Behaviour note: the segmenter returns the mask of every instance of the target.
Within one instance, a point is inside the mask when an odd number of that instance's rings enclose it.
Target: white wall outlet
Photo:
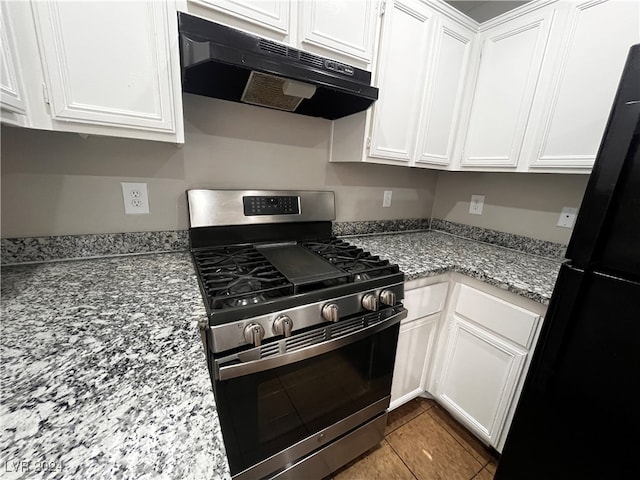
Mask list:
[[[485,197],[484,195],[472,195],[470,203],[469,212],[471,214],[477,215],[481,215],[483,210],[484,203]]]
[[[567,207],[563,207],[558,220],[557,225],[558,227],[572,228],[574,224],[576,218],[577,212],[577,208]]]
[[[131,183],[121,182],[125,210],[125,214],[149,214],[149,205],[147,189],[147,183]]]
[[[389,207],[391,206],[392,198],[392,191],[384,191],[383,202],[383,207]]]

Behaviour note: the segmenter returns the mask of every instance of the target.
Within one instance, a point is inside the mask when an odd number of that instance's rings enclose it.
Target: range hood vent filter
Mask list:
[[[315,87],[310,85],[263,73],[252,71],[248,80],[241,98],[241,102],[287,111],[294,111],[299,105],[303,99],[311,97],[315,92]],[[297,95],[286,94],[293,92],[297,93]]]

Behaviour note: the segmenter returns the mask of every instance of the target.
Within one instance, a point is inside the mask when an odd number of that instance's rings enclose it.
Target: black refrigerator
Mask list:
[[[605,131],[567,250],[567,261],[562,265],[532,361],[495,476],[496,480],[640,479],[640,83],[640,44],[631,47]]]

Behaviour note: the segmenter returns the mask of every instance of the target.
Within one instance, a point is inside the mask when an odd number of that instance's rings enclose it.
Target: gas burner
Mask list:
[[[211,311],[242,307],[263,303],[271,299],[289,295],[293,292],[293,288],[286,278],[266,260],[264,256],[252,246],[244,245],[240,246],[232,246],[216,247],[193,252],[195,264],[199,274],[199,278]]]
[[[370,253],[339,239],[331,238],[324,241],[305,242],[303,245],[310,250],[320,255],[337,267],[351,274],[354,282],[367,280],[387,275],[398,273],[400,269],[395,265],[391,264],[387,261],[375,256]]]
[[[257,295],[252,295],[232,298],[225,303],[226,306],[231,307],[241,307],[250,305],[254,305],[266,301],[266,298],[261,294],[255,294]]]
[[[365,273],[356,273],[354,276],[354,281],[361,281],[368,280],[371,278],[369,274]]]
[[[233,307],[237,307],[257,304],[266,301],[265,296],[259,293],[256,294],[252,293],[261,290],[262,284],[261,279],[254,277],[250,274],[238,278],[228,284],[227,293],[230,298],[224,302],[226,306]],[[253,273],[258,273],[254,271]]]

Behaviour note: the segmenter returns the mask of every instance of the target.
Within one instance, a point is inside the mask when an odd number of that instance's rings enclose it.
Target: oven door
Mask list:
[[[400,320],[408,315],[406,310],[400,306],[312,330],[278,341],[291,343],[290,352],[282,345],[277,345],[278,354],[248,361],[226,358],[215,360],[215,392],[218,411],[231,472],[234,478],[262,478],[284,468],[353,430],[375,417],[385,413],[389,402]],[[320,339],[299,349],[301,338]],[[268,344],[253,350],[270,349]]]

